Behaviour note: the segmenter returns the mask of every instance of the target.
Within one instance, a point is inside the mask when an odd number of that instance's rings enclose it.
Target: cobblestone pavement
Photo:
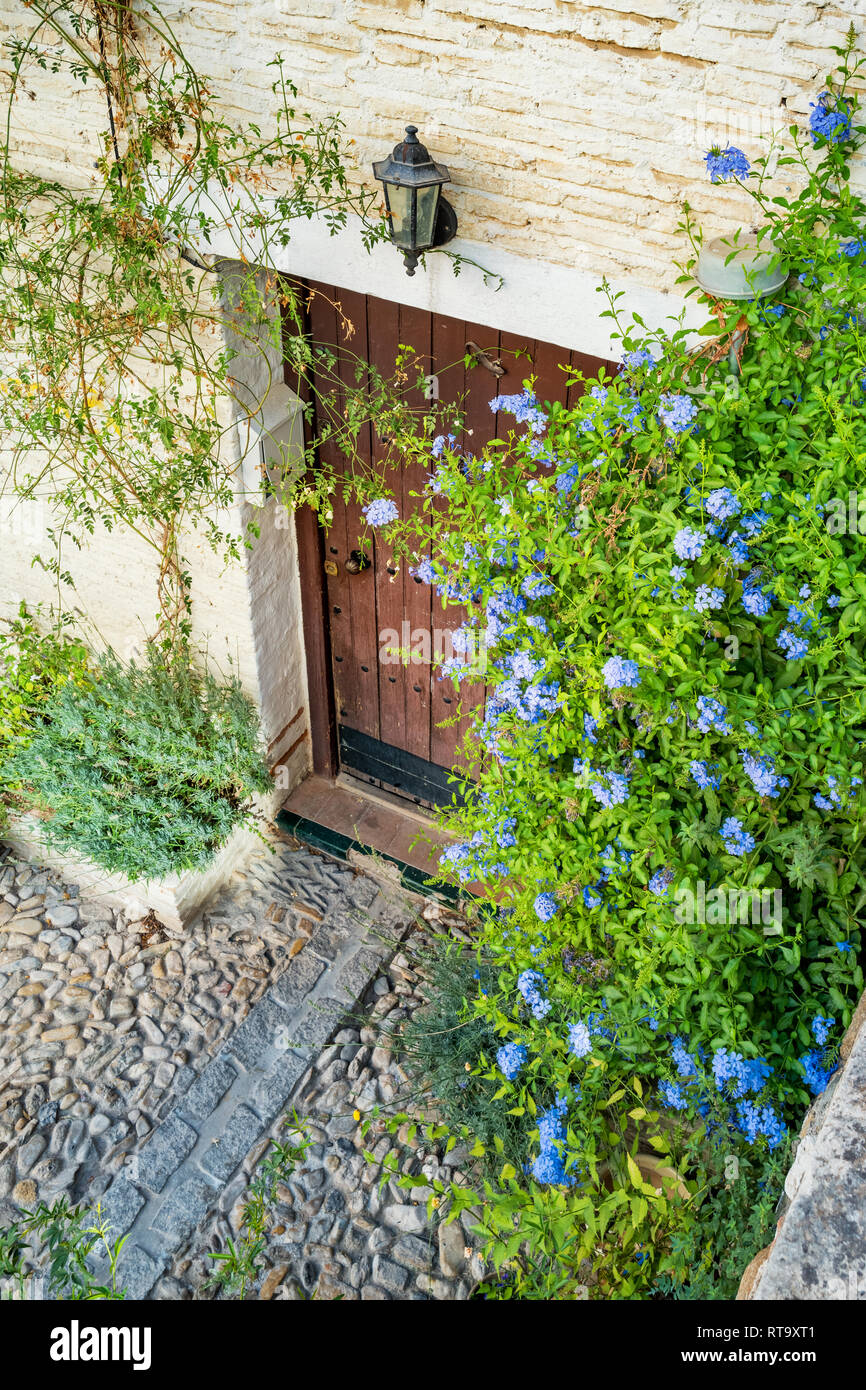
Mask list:
[[[389,1046],[389,1037],[424,1000],[423,968],[418,963],[432,943],[427,921],[415,919],[400,951],[383,965],[363,997],[361,1011],[347,1019],[301,1078],[291,1100],[313,1144],[302,1163],[278,1189],[256,1291],[259,1298],[425,1299],[463,1299],[484,1269],[471,1249],[473,1214],[448,1226],[427,1220],[427,1198],[433,1195],[431,1180],[466,1182],[460,1167],[467,1157],[459,1145],[446,1154],[418,1147],[419,1135],[410,1143],[406,1125],[393,1137],[376,1118],[365,1138],[356,1116],[374,1110],[414,1109],[414,1086]],[[219,1213],[178,1256],[156,1293],[163,1298],[209,1297],[204,1285],[214,1269],[208,1253],[221,1250],[240,1230],[244,1194],[266,1145],[256,1145],[236,1181],[224,1190]],[[392,1177],[382,1184],[383,1161],[389,1153],[396,1158],[398,1173],[417,1177],[413,1187],[400,1187]],[[424,915],[449,920],[438,907],[428,904]],[[455,923],[452,934],[463,935]]]
[[[100,1200],[115,1237],[128,1234],[119,1273],[129,1297],[200,1298],[213,1263],[204,1258],[237,1230],[242,1193],[288,1108],[311,1117],[314,1146],[280,1195],[258,1296],[375,1298],[463,1297],[474,1271],[458,1224],[434,1234],[425,1219],[425,1176],[446,1166],[434,1154],[409,1153],[403,1170],[419,1173],[420,1187],[409,1193],[389,1183],[381,1195],[352,1111],[395,1099],[406,1080],[379,1036],[422,1001],[408,957],[400,954],[382,971],[417,914],[405,897],[348,867],[283,839],[239,875],[198,920],[181,931],[80,901],[75,888],[32,866],[0,860],[0,1223],[39,1199]],[[361,1000],[373,1009],[370,1022],[361,1030],[347,1016]],[[376,1149],[379,1161],[393,1141],[383,1134]]]

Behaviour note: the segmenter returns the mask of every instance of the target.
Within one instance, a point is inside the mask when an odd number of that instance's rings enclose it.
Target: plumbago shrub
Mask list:
[[[866,204],[850,189],[848,161],[862,138],[849,42],[838,75],[813,102],[809,131],[778,162],[797,164],[802,191],[788,200],[767,195],[768,162],[729,148],[706,156],[713,183],[734,177],[756,199],[762,221],[759,243],[791,272],[774,298],[713,305],[703,349],[679,326],[668,334],[617,324],[624,356],[617,376],[590,381],[574,408],[539,403],[530,387],[491,403],[514,416],[514,433],[472,458],[448,435],[434,440],[421,518],[390,522],[389,534],[417,556],[435,514],[432,550],[415,572],[470,615],[454,646],[475,651],[475,628],[486,636],[488,697],[467,745],[474,764],[448,821],[460,838],[443,856],[443,871],[491,899],[479,940],[497,980],[466,1007],[491,1022],[500,1045],[476,1065],[525,1126],[525,1171],[507,1166],[484,1215],[498,1264],[517,1256],[522,1232],[535,1254],[498,1287],[529,1296],[554,1284],[622,1298],[688,1278],[681,1233],[745,1164],[774,1163],[836,1065],[836,1047],[862,987],[860,920],[866,898],[863,872],[866,576],[858,509],[866,478]],[[650,1183],[638,1154],[654,1151],[675,1164],[687,1187]],[[594,1230],[567,1253],[559,1237],[570,1219]],[[545,1239],[534,1233],[539,1203],[548,1213]],[[394,517],[385,500],[370,524]]]

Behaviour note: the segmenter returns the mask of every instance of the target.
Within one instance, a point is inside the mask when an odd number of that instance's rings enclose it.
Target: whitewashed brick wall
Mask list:
[[[723,230],[750,216],[750,202],[710,186],[701,158],[711,143],[732,141],[752,156],[760,151],[760,136],[805,120],[851,19],[866,31],[866,0],[838,4],[792,0],[609,0],[601,5],[572,0],[349,0],[182,0],[171,5],[179,31],[197,61],[224,80],[237,112],[259,120],[270,58],[279,50],[300,90],[299,104],[316,114],[341,112],[352,140],[357,176],[369,181],[369,164],[398,139],[405,121],[414,120],[432,151],[451,167],[461,235],[477,245],[495,244],[517,254],[662,287],[673,284],[672,257],[682,249],[675,230],[684,197],[702,219]]]

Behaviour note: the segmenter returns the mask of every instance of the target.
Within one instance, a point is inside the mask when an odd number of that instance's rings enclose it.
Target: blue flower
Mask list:
[[[729,1091],[733,1098],[741,1097],[752,1091],[757,1094],[762,1090],[773,1069],[764,1058],[746,1060],[741,1054],[722,1048],[715,1052],[712,1063],[712,1070],[717,1089],[721,1092]]]
[[[695,595],[695,606],[698,612],[719,609],[725,601],[725,591],[721,588],[702,584],[697,587]]]
[[[641,366],[655,366],[655,360],[651,352],[646,349],[637,349],[624,355],[622,359],[622,364],[627,370],[632,371],[638,370]]]
[[[436,573],[429,558],[424,557],[410,572],[424,583],[428,584],[432,584],[436,581],[437,577]]]
[[[535,897],[533,905],[537,916],[543,922],[549,921],[558,911],[559,905],[555,896],[549,892],[544,892],[539,894]]]
[[[738,857],[742,856],[752,851],[755,846],[755,841],[750,832],[745,831],[740,820],[734,817],[729,817],[723,822],[720,833],[724,841],[727,852]]]
[[[688,1051],[684,1039],[678,1035],[672,1039],[671,1054],[679,1077],[690,1077],[697,1074],[697,1067],[694,1059]]]
[[[398,518],[399,512],[393,500],[384,498],[373,500],[361,508],[370,526],[379,526],[386,525]]]
[[[683,394],[666,393],[661,398],[658,414],[663,423],[671,433],[680,434],[691,429],[698,413],[698,406],[691,396]]]
[[[540,1151],[531,1168],[531,1174],[537,1182],[552,1185],[573,1185],[577,1180],[576,1174],[566,1172],[563,1151],[566,1138],[565,1125],[566,1100],[560,1096],[553,1105],[541,1115],[539,1122]]]
[[[846,953],[852,951],[854,948],[853,943],[847,941],[835,942],[836,949],[842,953]]]
[[[638,663],[632,660],[614,656],[607,661],[602,668],[602,676],[606,685],[610,689],[638,686],[641,682]]]
[[[690,764],[690,774],[700,789],[719,789],[720,779],[718,775],[714,776],[705,760],[692,760]]]
[[[674,876],[672,871],[668,868],[662,868],[655,873],[649,881],[648,887],[650,891],[659,896],[666,896]]]
[[[799,660],[805,657],[809,649],[809,644],[807,639],[796,636],[789,628],[784,628],[778,635],[776,641],[777,645],[785,654],[787,660]]]
[[[766,525],[771,519],[768,513],[762,510],[758,510],[741,517],[739,524],[750,540],[757,540]]]
[[[735,564],[741,566],[749,563],[750,558],[747,543],[741,535],[737,532],[733,532],[728,537],[726,542],[728,549]]]
[[[588,785],[596,801],[607,810],[625,802],[629,795],[629,778],[625,775],[610,771],[605,771],[593,768],[591,764],[580,759],[574,759],[574,771],[580,775],[588,778]]]
[[[702,553],[705,542],[704,534],[687,527],[677,531],[673,542],[674,550],[680,559],[691,560],[699,558]]]
[[[779,796],[779,790],[790,785],[788,778],[777,776],[773,762],[770,758],[758,758],[745,750],[741,750],[741,756],[745,773],[759,796],[774,798]]]
[[[439,435],[434,438],[431,449],[432,456],[436,458],[440,458],[445,448],[452,448],[456,440],[455,434],[450,434],[446,435]]]
[[[701,732],[707,733],[714,729],[720,733],[727,734],[732,732],[731,727],[727,721],[727,707],[714,697],[698,696],[697,701],[698,721],[698,727]]]
[[[568,1026],[568,1050],[578,1058],[582,1058],[590,1053],[592,1046],[590,1030],[585,1023],[580,1021]]]
[[[541,989],[545,984],[544,976],[539,971],[527,970],[518,977],[517,988],[536,1019],[542,1020],[552,1008],[552,1002],[544,999],[541,993]]]
[[[828,596],[827,601],[827,606],[832,609],[837,607],[841,601],[840,595],[835,593]]]
[[[847,103],[835,97],[829,92],[824,92],[819,95],[817,102],[810,103],[810,133],[813,143],[817,145],[820,139],[826,140],[829,144],[839,144],[851,138],[851,121]]]
[[[713,184],[729,178],[744,179],[748,177],[750,169],[750,163],[743,151],[736,147],[729,145],[723,150],[718,146],[713,146],[704,157],[706,166]]]
[[[659,1084],[659,1090],[662,1102],[666,1107],[678,1110],[685,1110],[689,1104],[682,1087],[676,1083],[666,1081]]]
[[[517,423],[529,423],[532,434],[542,434],[547,425],[547,418],[533,393],[525,390],[523,393],[496,397],[489,402],[491,412],[504,411],[513,414]]]
[[[705,503],[707,512],[718,521],[724,521],[738,515],[741,510],[741,504],[730,488],[721,488],[713,490],[707,497]]]
[[[444,867],[455,869],[461,882],[465,883],[470,881],[474,878],[477,871],[474,865],[472,851],[468,843],[450,845],[439,855],[439,863]]]
[[[759,1137],[765,1137],[771,1150],[783,1142],[787,1135],[787,1131],[781,1118],[770,1105],[758,1106],[751,1100],[741,1100],[736,1107],[737,1116],[741,1130],[750,1143],[755,1143]]]
[[[497,1053],[497,1064],[507,1080],[514,1080],[517,1076],[525,1063],[527,1058],[527,1049],[525,1045],[509,1042],[500,1048]]]
[[[835,1023],[835,1019],[831,1017],[825,1017],[817,1013],[811,1024],[811,1030],[816,1041],[822,1046],[826,1044],[829,1034]]]
[[[832,774],[827,774],[828,796],[818,793],[813,798],[813,804],[820,809],[825,810],[839,809],[850,810],[854,802],[853,790],[862,784],[862,778],[856,777],[849,777],[849,789],[844,798],[840,789],[838,777]]]
[[[748,585],[744,580],[742,602],[745,611],[754,617],[761,617],[766,616],[772,606],[772,599],[762,588],[752,585]]]
[[[807,1087],[814,1096],[820,1095],[825,1089],[836,1067],[824,1066],[825,1054],[822,1049],[818,1048],[802,1055],[799,1060],[803,1068]]]

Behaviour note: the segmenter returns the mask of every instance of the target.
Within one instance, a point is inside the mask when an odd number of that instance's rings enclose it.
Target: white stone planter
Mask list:
[[[12,817],[1,840],[21,859],[41,864],[58,871],[67,879],[79,885],[83,898],[126,910],[138,918],[153,910],[167,927],[179,930],[222,888],[234,872],[247,866],[252,859],[266,851],[261,836],[239,825],[205,869],[174,874],[161,879],[132,881],[119,874],[111,874],[85,857],[73,852],[63,853],[48,848],[41,839],[39,818],[32,814]],[[270,820],[284,794],[280,792],[277,797],[254,798],[253,809]]]

